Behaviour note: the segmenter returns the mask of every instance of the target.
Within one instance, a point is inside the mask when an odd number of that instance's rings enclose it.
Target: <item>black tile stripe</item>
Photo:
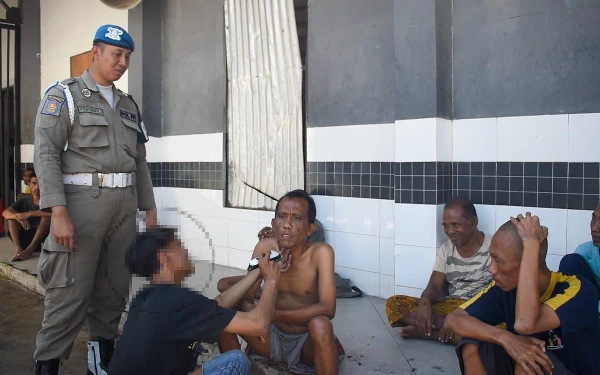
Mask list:
[[[306,167],[306,191],[317,195],[393,200],[397,203],[426,204],[442,204],[455,196],[467,197],[476,204],[593,210],[600,200],[600,163],[531,162],[307,162]],[[148,164],[154,186],[221,190],[225,189],[225,165],[221,162],[164,162]],[[33,167],[31,163],[21,163],[21,168]]]

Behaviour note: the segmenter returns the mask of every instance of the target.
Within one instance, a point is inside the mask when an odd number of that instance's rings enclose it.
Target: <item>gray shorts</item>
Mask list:
[[[270,338],[271,358],[272,362],[285,363],[288,369],[293,369],[302,372],[314,372],[314,369],[304,365],[300,364],[302,349],[308,337],[308,332],[300,334],[290,334],[282,332],[277,328],[275,324],[271,324],[270,329]]]
[[[516,362],[506,351],[502,346],[493,343],[463,338],[456,347],[456,353],[458,357],[461,373],[465,374],[464,364],[462,357],[462,346],[466,344],[472,344],[477,346],[479,355],[486,371],[488,375],[513,375],[515,371]],[[567,369],[552,351],[547,351],[546,353],[554,365],[553,375],[576,375]],[[547,373],[542,369],[545,375]]]

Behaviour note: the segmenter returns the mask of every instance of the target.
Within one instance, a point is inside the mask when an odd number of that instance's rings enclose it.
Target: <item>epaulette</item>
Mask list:
[[[75,78],[69,78],[62,81],[58,81],[53,84],[44,92],[44,97],[49,90],[55,87],[59,88],[63,93],[64,98],[65,98],[70,120],[71,126],[74,124],[75,116],[75,111],[74,100],[71,91],[67,86],[77,81]],[[68,140],[63,150],[66,151],[68,147]]]

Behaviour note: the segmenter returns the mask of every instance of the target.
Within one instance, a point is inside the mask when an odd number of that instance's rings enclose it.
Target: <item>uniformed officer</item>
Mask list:
[[[112,354],[121,316],[129,295],[130,275],[125,265],[125,254],[136,235],[136,210],[147,211],[147,226],[156,226],[155,202],[146,157],[145,143],[148,138],[140,113],[132,97],[113,87],[113,82],[119,80],[128,68],[131,54],[134,50],[134,43],[127,31],[117,25],[104,25],[97,30],[92,46],[93,60],[91,68],[79,77],[58,82],[49,88],[42,99],[36,120],[35,135],[34,167],[38,175],[41,193],[40,208],[52,210],[51,232],[44,244],[38,266],[38,280],[46,290],[44,319],[36,341],[36,374],[57,374],[61,359],[68,359],[74,341],[86,319],[89,325],[88,360],[88,373],[104,374]]]

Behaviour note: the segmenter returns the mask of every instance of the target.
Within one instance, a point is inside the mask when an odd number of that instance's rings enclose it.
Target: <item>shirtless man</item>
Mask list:
[[[335,317],[336,305],[336,291],[334,271],[334,251],[329,244],[308,242],[308,237],[316,231],[316,207],[313,199],[304,190],[296,190],[286,194],[278,202],[272,224],[275,237],[262,239],[256,246],[252,258],[274,249],[279,252],[286,258],[292,256],[294,260],[285,273],[281,273],[275,310],[269,334],[262,337],[242,336],[254,353],[277,362],[287,364],[288,369],[298,368],[302,365],[314,367],[317,374],[337,374],[339,365],[338,356],[331,320]],[[240,345],[235,335],[223,334],[219,342],[222,352],[230,350],[239,349]],[[240,305],[241,311],[249,311],[256,307],[253,300],[262,280],[258,280]]]

